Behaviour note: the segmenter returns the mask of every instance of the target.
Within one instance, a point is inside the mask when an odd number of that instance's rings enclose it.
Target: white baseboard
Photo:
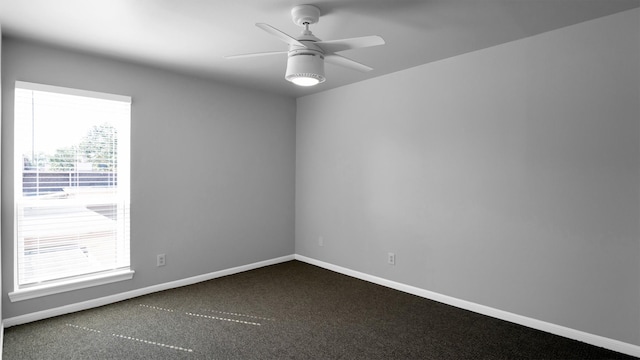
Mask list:
[[[296,254],[294,259],[356,278],[404,292],[439,302],[456,307],[539,330],[611,350],[633,356],[640,357],[640,346],[631,344],[597,335],[539,320],[463,300],[404,284],[353,270]]]
[[[4,329],[5,325],[3,320],[1,323],[0,321],[0,360],[2,360],[3,347]]]
[[[5,319],[3,328],[23,324],[48,318],[93,308],[161,291],[189,285],[221,277],[276,264],[288,261],[294,260],[294,254],[267,260],[245,265],[201,275],[179,280],[147,287],[127,292],[67,305]]]

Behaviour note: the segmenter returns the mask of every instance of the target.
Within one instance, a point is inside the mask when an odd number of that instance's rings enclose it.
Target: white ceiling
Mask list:
[[[20,37],[190,73],[228,83],[232,83],[296,97],[340,86],[529,36],[640,6],[640,0],[343,0],[83,0],[0,0],[0,23],[4,36]],[[295,37],[302,30],[291,21],[290,10],[292,6],[305,3],[316,5],[322,13],[319,23],[310,28],[318,38],[329,40],[379,34],[386,40],[386,45],[344,52],[343,55],[373,67],[373,72],[362,73],[326,64],[326,83],[310,88],[298,87],[284,80],[286,54],[232,60],[224,59],[225,55],[281,50],[286,50],[286,44],[257,28],[254,23],[265,22]]]

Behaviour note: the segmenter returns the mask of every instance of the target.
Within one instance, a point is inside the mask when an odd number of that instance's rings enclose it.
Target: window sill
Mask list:
[[[127,269],[81,278],[57,283],[31,287],[24,289],[17,290],[8,294],[10,301],[15,302],[61,293],[110,283],[128,280],[132,279],[135,271]]]

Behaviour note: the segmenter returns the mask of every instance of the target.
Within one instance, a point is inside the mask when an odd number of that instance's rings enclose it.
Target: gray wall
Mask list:
[[[301,255],[472,302],[633,344],[640,345],[640,106],[640,12],[636,9],[520,40],[302,98],[297,100],[296,217],[296,252]],[[386,265],[386,252],[396,252],[396,266]],[[325,246],[317,244],[321,235]]]
[[[2,250],[3,314],[6,318],[252,263],[294,253],[295,100],[233,87],[151,68],[63,50],[5,37],[3,44],[2,80],[3,88],[2,149]],[[12,137],[13,87],[16,80],[71,87],[132,96],[132,149],[131,266],[136,272],[133,280],[11,304],[6,294],[13,289],[13,183],[13,141]],[[156,268],[157,253],[167,253],[167,266]]]
[[[1,72],[2,66],[2,27],[0,23],[0,115],[3,107],[2,94],[2,70]],[[3,328],[4,330],[3,321],[4,318],[0,310],[0,344],[2,343],[3,337]],[[0,126],[0,167],[2,163],[1,157],[2,153],[1,148],[1,142],[2,144],[1,136],[2,132]],[[1,279],[1,268],[2,264],[1,259],[2,251],[0,245],[0,281]],[[0,220],[0,244],[1,246],[2,232],[2,223]],[[0,296],[0,309],[2,309],[2,296]],[[1,190],[0,192],[0,205],[2,200]],[[1,217],[1,205],[0,207],[0,219]]]

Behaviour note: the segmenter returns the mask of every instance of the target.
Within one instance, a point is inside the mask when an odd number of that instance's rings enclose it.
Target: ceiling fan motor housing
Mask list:
[[[285,76],[286,80],[291,81],[296,78],[311,78],[315,79],[320,83],[326,81],[324,69],[324,57],[321,52],[311,51],[298,51],[293,54],[290,53],[287,63],[287,68]]]

